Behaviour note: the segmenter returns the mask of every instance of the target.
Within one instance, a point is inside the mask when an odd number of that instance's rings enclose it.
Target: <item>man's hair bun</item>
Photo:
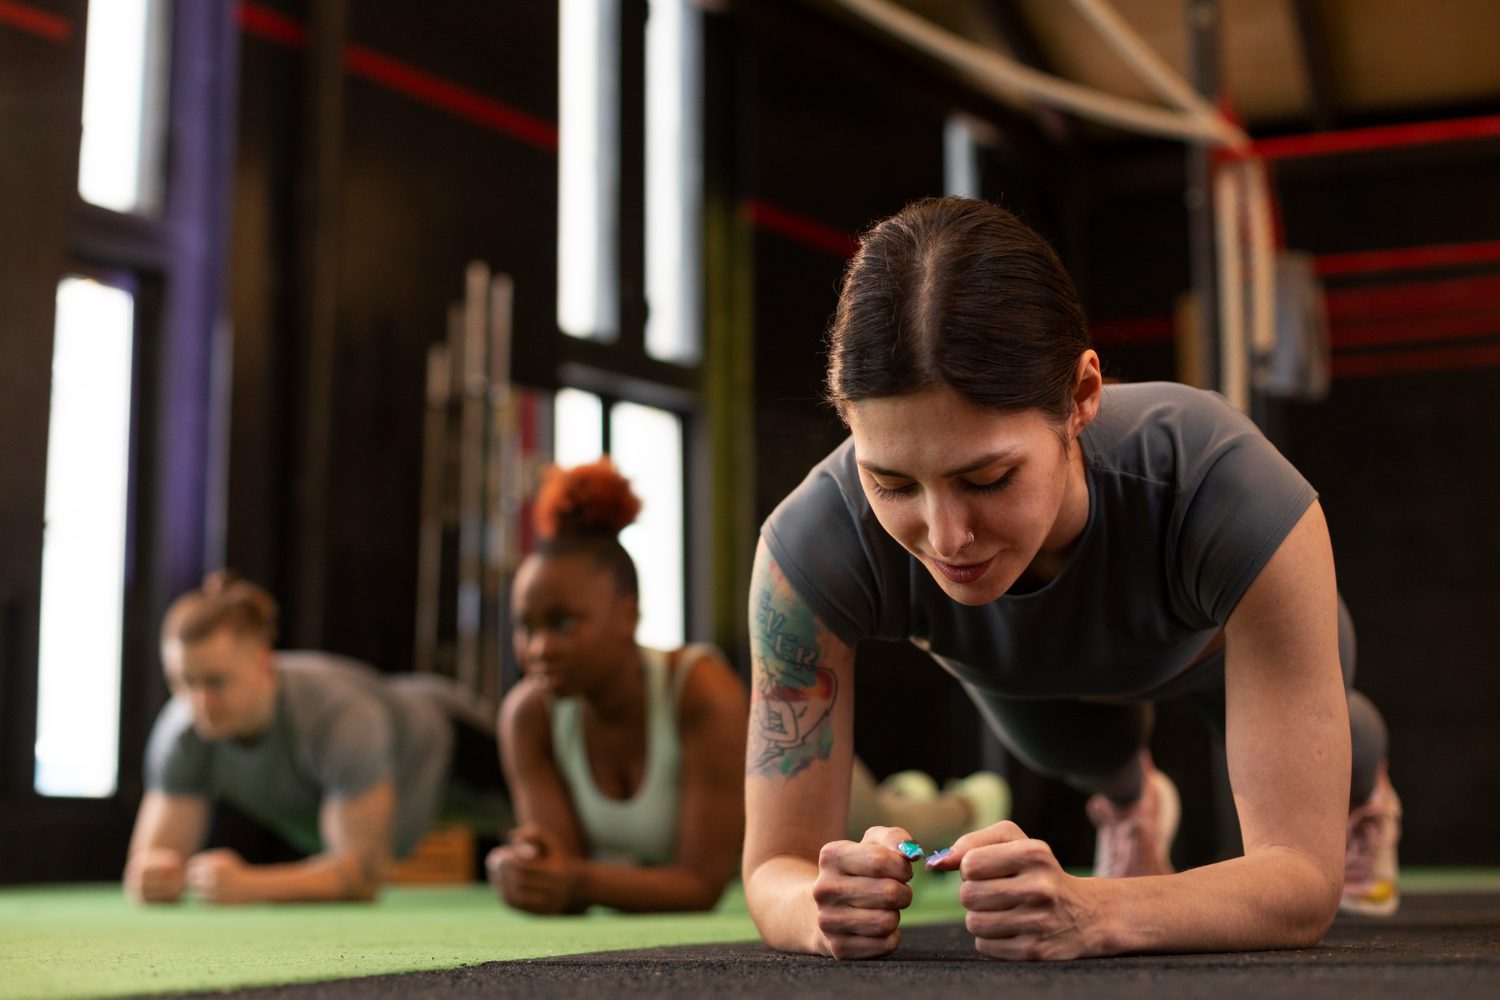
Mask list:
[[[628,480],[622,476],[608,457],[569,469],[552,466],[545,473],[535,501],[534,516],[536,528],[542,538],[551,540],[562,537],[596,535],[615,536],[635,520],[641,508],[641,502],[632,491]]]

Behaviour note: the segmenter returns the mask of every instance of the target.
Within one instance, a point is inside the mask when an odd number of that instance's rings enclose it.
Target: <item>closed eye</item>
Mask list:
[[[871,479],[870,483],[872,490],[877,497],[884,500],[894,500],[910,496],[913,490],[913,484],[898,488],[888,488]]]
[[[1004,489],[1013,482],[1015,470],[1011,469],[996,479],[986,483],[975,483],[965,480],[963,482],[965,490],[971,494],[982,495],[997,493]]]

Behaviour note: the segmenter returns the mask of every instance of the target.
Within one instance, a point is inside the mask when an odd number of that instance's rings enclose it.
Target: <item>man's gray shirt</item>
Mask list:
[[[280,652],[274,655],[279,684],[272,726],[255,742],[202,740],[194,730],[187,700],[174,697],[160,712],[146,750],[147,788],[173,795],[222,799],[310,855],[323,849],[318,813],[324,800],[357,797],[385,778],[394,782],[393,849],[397,858],[408,854],[433,821],[442,800],[453,740],[452,727],[444,712],[431,699],[354,660],[318,652]]]

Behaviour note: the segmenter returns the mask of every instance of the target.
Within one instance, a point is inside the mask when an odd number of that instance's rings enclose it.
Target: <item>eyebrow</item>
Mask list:
[[[986,454],[963,466],[948,471],[941,474],[943,478],[950,478],[964,475],[1003,461],[1014,460],[1018,449],[1008,448]],[[906,473],[882,467],[862,461],[857,461],[858,466],[873,475],[906,479],[915,478]]]

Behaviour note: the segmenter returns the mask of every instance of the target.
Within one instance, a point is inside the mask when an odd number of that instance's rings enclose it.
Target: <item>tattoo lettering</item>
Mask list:
[[[755,686],[752,725],[758,745],[752,756],[752,770],[768,776],[776,772],[789,778],[819,760],[826,760],[832,754],[833,726],[827,723],[837,696],[837,676],[829,669],[819,666],[819,650],[807,641],[816,629],[809,613],[794,621],[773,606],[770,587],[758,595],[753,648]]]

